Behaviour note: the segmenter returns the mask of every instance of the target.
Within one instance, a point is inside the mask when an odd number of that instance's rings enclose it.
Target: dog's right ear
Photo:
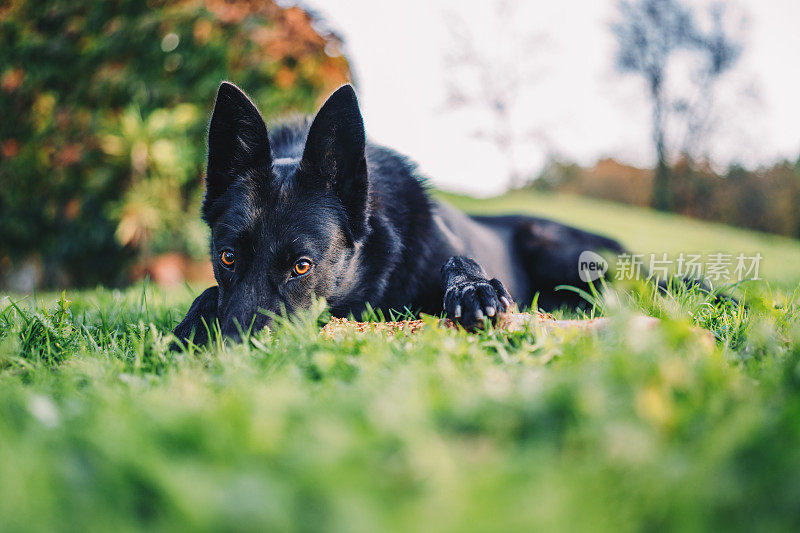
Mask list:
[[[223,82],[219,88],[209,128],[208,141],[208,161],[206,183],[206,194],[203,205],[203,216],[208,222],[212,205],[227,189],[236,178],[255,173],[271,171],[271,154],[267,129],[263,119],[255,106],[239,88],[229,82]]]

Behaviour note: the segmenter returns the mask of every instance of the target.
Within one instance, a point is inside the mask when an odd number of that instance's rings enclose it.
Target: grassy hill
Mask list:
[[[613,237],[635,252],[677,255],[681,253],[711,253],[720,252],[751,255],[756,252],[763,254],[761,277],[781,286],[794,287],[800,280],[800,241],[779,236],[702,221],[627,205],[563,194],[525,191],[488,199],[479,199],[446,193],[438,193],[440,198],[466,211],[477,214],[525,213],[548,218]]]
[[[797,242],[577,198],[520,195],[480,201],[447,195],[447,199],[472,211],[528,210],[617,236],[635,250],[760,250],[765,256],[765,273],[781,287],[753,298],[746,309],[728,302],[713,302],[697,292],[661,296],[645,285],[629,287],[596,310],[611,317],[613,327],[603,334],[483,331],[479,333],[439,329],[431,323],[420,333],[345,335],[329,340],[318,333],[327,316],[322,306],[254,335],[238,346],[219,341],[208,347],[169,352],[170,330],[192,302],[190,289],[164,291],[146,284],[126,290],[67,291],[65,296],[0,297],[0,514],[3,531],[60,530],[101,531],[487,531],[796,530],[800,525],[800,301]],[[630,317],[639,312],[663,318],[658,328],[644,328]],[[713,331],[714,342],[697,330],[698,326]]]

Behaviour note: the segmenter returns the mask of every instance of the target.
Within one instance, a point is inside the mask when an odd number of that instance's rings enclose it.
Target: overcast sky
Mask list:
[[[478,194],[494,194],[507,187],[508,158],[474,133],[491,125],[489,116],[469,107],[455,111],[445,110],[446,80],[453,74],[444,66],[446,54],[456,46],[448,24],[474,37],[475,44],[488,56],[507,61],[509,43],[529,35],[536,41],[517,61],[533,68],[537,76],[525,85],[525,91],[514,111],[521,140],[526,132],[534,134],[515,144],[517,165],[534,173],[551,153],[587,164],[609,155],[636,165],[652,165],[654,156],[650,142],[650,113],[642,80],[617,74],[613,66],[614,39],[608,28],[616,15],[615,0],[520,1],[512,21],[495,17],[491,0],[410,0],[388,2],[372,0],[309,0],[303,3],[318,11],[346,40],[346,50],[357,79],[357,89],[369,137],[411,156],[438,187]],[[783,158],[796,159],[800,151],[800,0],[739,0],[727,2],[732,23],[744,25],[745,51],[736,71],[723,80],[721,106],[724,122],[709,144],[712,157],[720,165],[736,160],[752,166]]]

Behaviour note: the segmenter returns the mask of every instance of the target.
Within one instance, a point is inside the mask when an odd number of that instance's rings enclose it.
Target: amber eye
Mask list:
[[[293,268],[293,275],[298,276],[304,275],[309,271],[311,267],[311,263],[307,260],[300,259],[296,262]]]
[[[224,266],[229,267],[229,268],[233,266],[235,262],[235,255],[231,250],[227,250],[220,253],[220,260]]]

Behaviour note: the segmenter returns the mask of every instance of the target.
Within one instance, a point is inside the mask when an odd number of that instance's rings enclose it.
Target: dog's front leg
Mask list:
[[[487,275],[480,265],[473,260],[462,256],[453,256],[445,263],[441,271],[441,280],[444,296],[443,307],[449,317],[469,329],[473,328],[480,324],[485,316],[495,321],[498,314],[508,311],[513,304],[512,298],[501,282],[497,279],[488,279]]]
[[[206,344],[209,341],[208,332],[212,330],[217,314],[218,299],[219,291],[218,286],[214,286],[207,289],[199,296],[195,299],[185,317],[178,325],[173,332],[176,337],[185,342],[191,339],[195,344],[200,345]]]

